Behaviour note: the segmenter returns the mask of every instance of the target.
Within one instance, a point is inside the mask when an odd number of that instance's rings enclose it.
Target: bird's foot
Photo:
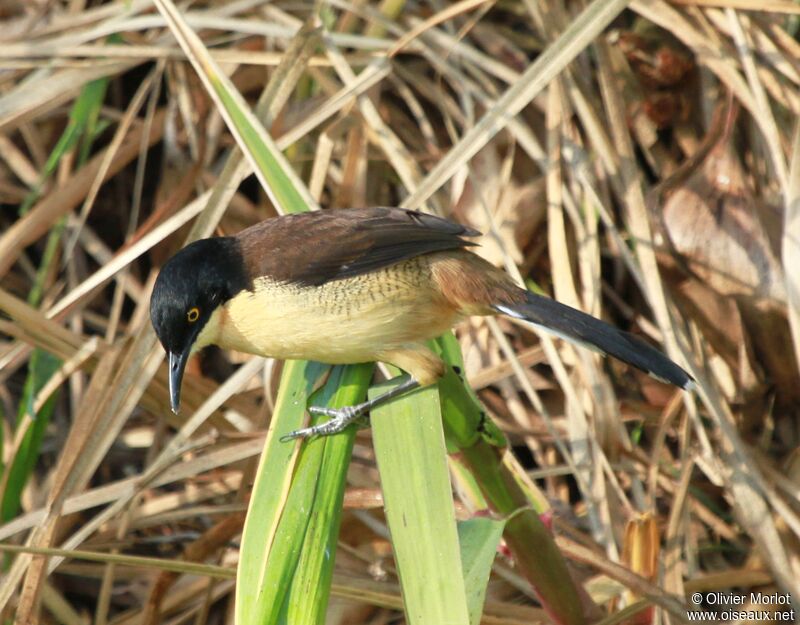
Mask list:
[[[285,442],[300,438],[306,438],[314,436],[325,436],[339,433],[352,423],[367,413],[373,408],[419,387],[419,383],[411,377],[394,388],[380,395],[369,400],[355,405],[338,408],[317,407],[313,406],[308,409],[310,414],[331,417],[328,421],[312,426],[296,430],[281,437],[280,441]]]
[[[328,416],[329,420],[313,426],[296,430],[281,437],[281,442],[286,442],[299,438],[309,438],[315,436],[326,436],[340,433],[352,423],[360,418],[368,411],[371,404],[367,402],[360,404],[338,408],[333,408],[314,406],[308,408],[309,414]]]

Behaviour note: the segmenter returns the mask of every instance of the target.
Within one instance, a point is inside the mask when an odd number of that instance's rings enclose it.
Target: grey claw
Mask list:
[[[419,382],[412,378],[406,380],[391,390],[375,398],[353,406],[347,406],[339,409],[313,406],[308,408],[309,413],[313,415],[323,415],[329,417],[329,421],[307,428],[292,432],[281,437],[280,441],[287,441],[297,438],[319,435],[328,435],[340,432],[357,419],[368,412],[371,408],[409,392],[419,387]]]
[[[342,431],[366,411],[365,405],[357,405],[355,406],[347,406],[340,408],[332,408],[313,406],[308,408],[309,414],[328,416],[329,420],[314,426],[296,430],[286,434],[280,438],[280,442],[287,442],[299,438],[308,438],[319,435],[324,436],[336,434]]]
[[[305,438],[310,436],[310,431],[313,428],[302,428],[297,430],[292,431],[280,437],[279,441],[282,443],[286,443],[299,438]]]

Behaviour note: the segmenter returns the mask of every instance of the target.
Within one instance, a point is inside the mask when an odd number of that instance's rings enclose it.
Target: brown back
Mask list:
[[[250,279],[266,276],[281,282],[317,286],[330,281],[364,274],[410,258],[437,251],[461,249],[475,244],[461,238],[479,235],[477,231],[432,215],[396,208],[370,208],[327,210],[288,215],[264,221],[243,231],[236,236]]]

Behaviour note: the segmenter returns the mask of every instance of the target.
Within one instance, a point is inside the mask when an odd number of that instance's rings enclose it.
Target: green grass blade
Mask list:
[[[67,124],[55,146],[49,155],[35,187],[28,193],[19,209],[19,214],[23,216],[40,196],[42,186],[53,174],[62,158],[82,141],[81,152],[77,163],[83,163],[88,157],[90,146],[96,134],[100,111],[104,100],[109,80],[108,78],[100,78],[87,83],[83,88],[71,108]]]
[[[506,519],[504,537],[515,558],[519,570],[529,581],[554,621],[566,625],[578,625],[584,622],[580,599],[574,582],[550,531],[539,518],[545,499],[538,493],[529,492],[529,486],[511,470],[505,461],[507,442],[503,434],[486,414],[472,390],[467,387],[454,371],[452,366],[463,367],[459,347],[451,333],[438,339],[435,347],[451,366],[438,384],[442,400],[442,414],[445,433],[451,453],[457,451],[457,461],[465,466],[473,475],[491,509]]]
[[[21,494],[38,459],[42,439],[50,421],[58,396],[55,392],[34,415],[34,398],[61,366],[61,360],[43,350],[34,349],[29,360],[27,376],[20,401],[16,425],[27,429],[21,436],[19,445],[0,482],[0,519],[4,522],[13,518],[19,511]],[[76,163],[80,166],[88,157],[92,141],[95,136],[101,110],[109,81],[107,77],[86,83],[71,108],[67,125],[49,156],[35,188],[29,192],[20,209],[23,215],[38,198],[43,184],[55,171],[62,158],[80,144],[81,150]],[[26,301],[33,306],[38,306],[41,301],[48,275],[52,273],[52,264],[58,260],[57,255],[66,220],[60,219],[49,233],[37,272]],[[29,415],[33,421],[26,420]]]
[[[333,577],[334,556],[340,527],[347,471],[355,438],[356,427],[352,427],[342,434],[311,441],[321,449],[321,460],[315,483],[315,497],[309,520],[302,552],[289,595],[286,622],[295,625],[315,625],[324,623]],[[329,380],[319,397],[314,397],[314,403],[336,407],[351,405],[363,401],[373,374],[373,364],[345,367],[335,367]]]
[[[255,619],[256,609],[266,573],[268,559],[265,554],[270,554],[281,516],[283,507],[288,495],[293,470],[297,460],[297,446],[283,444],[278,440],[281,432],[290,431],[302,426],[307,400],[326,375],[327,368],[319,364],[302,361],[288,361],[284,369],[272,421],[254,483],[247,517],[243,531],[241,553],[237,573],[238,585],[235,603],[236,622],[242,625],[260,622]]]
[[[62,361],[43,350],[37,349],[32,352],[28,367],[28,372],[17,416],[17,426],[27,428],[13,457],[5,469],[7,473],[2,480],[3,488],[0,494],[0,519],[4,523],[14,518],[20,510],[22,492],[38,460],[42,440],[51,418],[58,397],[55,393],[47,400],[34,416],[33,412],[33,400],[53,375],[59,370]],[[27,419],[28,414],[34,417],[31,421]]]
[[[262,186],[278,210],[283,213],[298,212],[317,207],[316,203],[239,92],[213,59],[200,39],[188,25],[171,0],[153,0],[158,8],[201,79],[209,94],[215,102],[229,129],[252,166]]]
[[[380,473],[386,513],[403,594],[404,606],[408,622],[413,625],[468,624],[469,618],[463,577],[458,572],[462,569],[437,388],[429,386],[399,401],[390,402],[372,411],[373,440]],[[398,383],[392,380],[370,390],[371,397],[385,392]]]
[[[236,621],[239,625],[282,623],[323,623],[333,574],[334,554],[340,521],[346,474],[355,432],[349,431],[335,437],[314,439],[301,445],[279,442],[280,435],[302,426],[307,401],[321,405],[348,405],[362,400],[372,374],[372,366],[334,367],[322,391],[312,395],[314,388],[320,384],[329,368],[317,363],[291,361],[284,372],[269,435],[257,474],[242,540],[241,557],[237,576]]]
[[[480,623],[489,578],[496,553],[506,523],[486,517],[476,517],[458,523],[458,529],[464,580],[467,596],[470,624],[476,625]]]
[[[263,574],[256,587],[252,589],[256,594],[251,618],[240,621],[242,625],[283,623],[290,622],[287,615],[289,598],[291,594],[310,522],[310,516],[316,493],[316,484],[320,471],[324,441],[313,441],[301,450],[296,472],[285,504],[280,512],[280,518],[274,540],[263,555]],[[250,580],[240,576],[237,595],[247,596]]]

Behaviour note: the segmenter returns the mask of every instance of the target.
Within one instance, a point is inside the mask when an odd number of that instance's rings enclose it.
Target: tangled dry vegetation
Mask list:
[[[507,98],[583,3],[568,1],[380,2],[236,2],[182,2],[187,20],[253,107],[298,28],[317,11],[327,35],[268,128],[313,196],[324,207],[414,204],[485,231],[480,253],[543,291],[656,342],[697,377],[698,391],[689,397],[636,371],[558,342],[541,341],[530,329],[507,320],[471,319],[457,328],[469,381],[509,439],[521,463],[554,504],[553,529],[600,618],[642,594],[625,570],[634,571],[665,596],[717,590],[784,592],[800,603],[800,374],[800,134],[800,52],[797,5],[787,0],[635,0],[533,99]],[[138,481],[184,421],[169,412],[162,352],[149,330],[148,297],[157,268],[185,239],[191,221],[230,174],[222,165],[236,142],[150,0],[3,2],[0,54],[0,408],[3,413],[0,539],[8,548],[25,544],[0,579],[3,618],[38,615],[47,623],[227,622],[248,488],[270,413],[281,363],[249,363],[258,376],[205,420],[151,482]],[[349,474],[328,624],[387,623],[403,618],[369,432],[359,433]],[[502,549],[494,562],[483,618],[486,623],[528,623],[548,619]],[[188,415],[248,359],[212,351],[193,361],[184,398]],[[231,190],[217,230],[229,234],[276,213],[252,176]],[[228,567],[166,571],[127,555]],[[491,111],[497,113],[470,148],[462,140]],[[458,515],[471,515],[455,495]]]

